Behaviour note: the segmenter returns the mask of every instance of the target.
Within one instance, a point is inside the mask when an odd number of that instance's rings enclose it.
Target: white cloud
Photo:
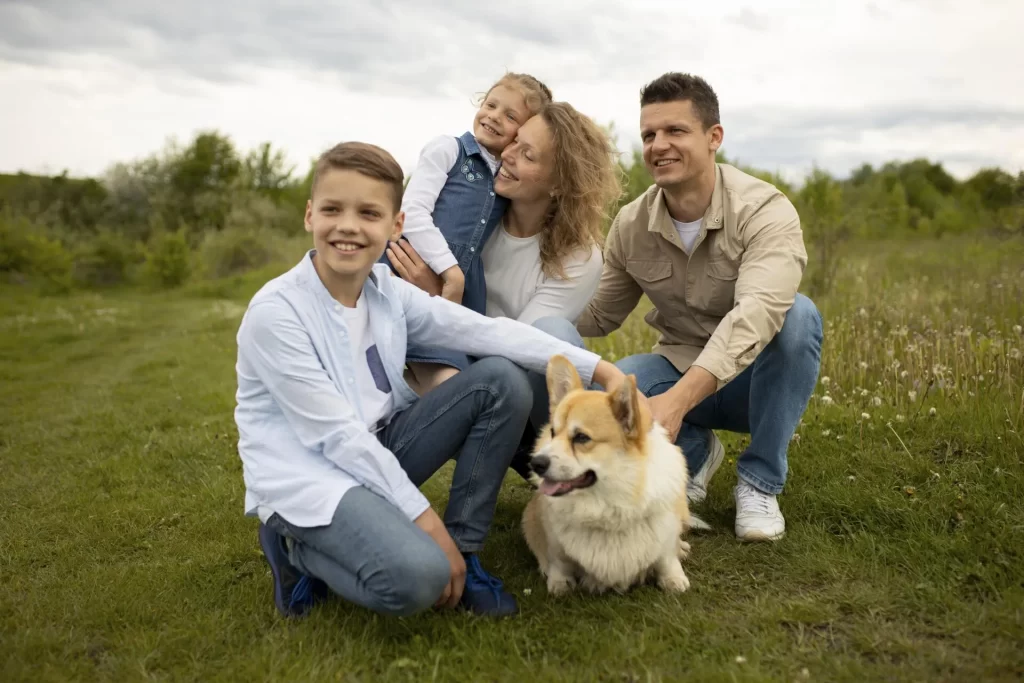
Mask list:
[[[862,163],[927,156],[962,176],[988,164],[1015,171],[1024,168],[1024,86],[1014,73],[1019,55],[1017,28],[1024,24],[1024,5],[1013,0],[969,2],[915,1],[820,3],[804,0],[753,3],[736,0],[697,5],[658,0],[631,3],[606,0],[524,1],[499,6],[459,1],[360,3],[177,2],[161,4],[120,0],[73,4],[38,1],[0,4],[0,162],[0,169],[97,174],[113,162],[159,151],[168,135],[185,141],[198,129],[219,128],[244,149],[269,139],[304,170],[309,158],[340,139],[363,139],[384,145],[411,171],[421,145],[439,133],[460,134],[471,124],[473,97],[507,69],[534,73],[564,99],[602,123],[615,122],[623,150],[635,143],[641,84],[668,70],[690,71],[705,76],[719,93],[728,155],[797,178],[814,163],[841,174]]]

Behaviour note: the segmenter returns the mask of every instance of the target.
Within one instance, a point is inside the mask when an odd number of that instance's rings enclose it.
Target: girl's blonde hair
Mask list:
[[[523,96],[531,117],[536,114],[544,107],[552,102],[552,91],[542,82],[528,74],[508,72],[490,87],[487,92],[481,95],[477,105],[481,104],[495,87],[504,86],[516,90]]]
[[[539,113],[548,124],[554,141],[554,163],[552,173],[555,187],[552,201],[541,236],[540,251],[543,272],[550,277],[566,278],[563,261],[578,250],[591,250],[593,246],[604,247],[604,226],[622,193],[621,170],[618,164],[618,152],[607,133],[591,119],[564,102],[554,102],[543,108]]]

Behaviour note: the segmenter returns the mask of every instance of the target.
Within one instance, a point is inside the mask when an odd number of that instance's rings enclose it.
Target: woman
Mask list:
[[[487,290],[486,313],[489,317],[508,317],[533,325],[563,340],[576,337],[573,325],[597,289],[602,267],[603,224],[621,192],[615,149],[603,129],[565,102],[552,102],[520,127],[516,140],[505,149],[501,157],[502,164],[495,181],[495,191],[511,201],[498,228],[485,245],[481,254]],[[428,268],[409,243],[404,240],[388,248],[389,259],[399,275],[434,295],[441,295],[442,280]],[[531,373],[536,400],[525,445],[532,444],[532,434],[549,419],[545,378]]]

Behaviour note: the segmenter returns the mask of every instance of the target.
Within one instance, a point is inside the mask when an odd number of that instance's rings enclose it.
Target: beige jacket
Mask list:
[[[775,187],[727,164],[717,164],[716,184],[691,255],[686,254],[666,208],[662,190],[655,185],[620,211],[613,222],[605,247],[605,263],[598,290],[576,325],[583,337],[605,336],[618,329],[645,293],[655,306],[645,319],[661,336],[653,351],[667,358],[682,373],[692,365],[704,368],[717,378],[719,389],[745,369],[778,332],[798,290],[807,259],[799,217],[791,201]]]

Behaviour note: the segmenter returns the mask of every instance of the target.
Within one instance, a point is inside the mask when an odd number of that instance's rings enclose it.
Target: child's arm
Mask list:
[[[433,222],[432,215],[437,198],[446,183],[448,174],[458,158],[458,142],[454,137],[441,136],[431,141],[423,148],[417,165],[404,192],[402,210],[406,213],[403,233],[428,266],[444,280],[443,297],[460,303],[464,286],[464,276],[441,231]]]
[[[402,301],[405,313],[409,341],[425,346],[440,347],[477,356],[496,356],[506,358],[529,370],[543,374],[551,357],[557,354],[564,355],[575,367],[585,385],[595,381],[607,389],[613,388],[624,376],[619,370],[596,354],[562,341],[531,326],[508,318],[491,318],[437,297],[432,297],[415,287],[396,278],[394,285]]]
[[[281,299],[268,299],[252,306],[244,317],[238,333],[239,357],[267,388],[302,444],[308,449],[317,450],[357,482],[395,505],[411,520],[417,519],[429,506],[427,499],[409,479],[394,455],[379,442],[359,419],[352,405],[336,387],[320,362],[309,335],[290,305]]]

